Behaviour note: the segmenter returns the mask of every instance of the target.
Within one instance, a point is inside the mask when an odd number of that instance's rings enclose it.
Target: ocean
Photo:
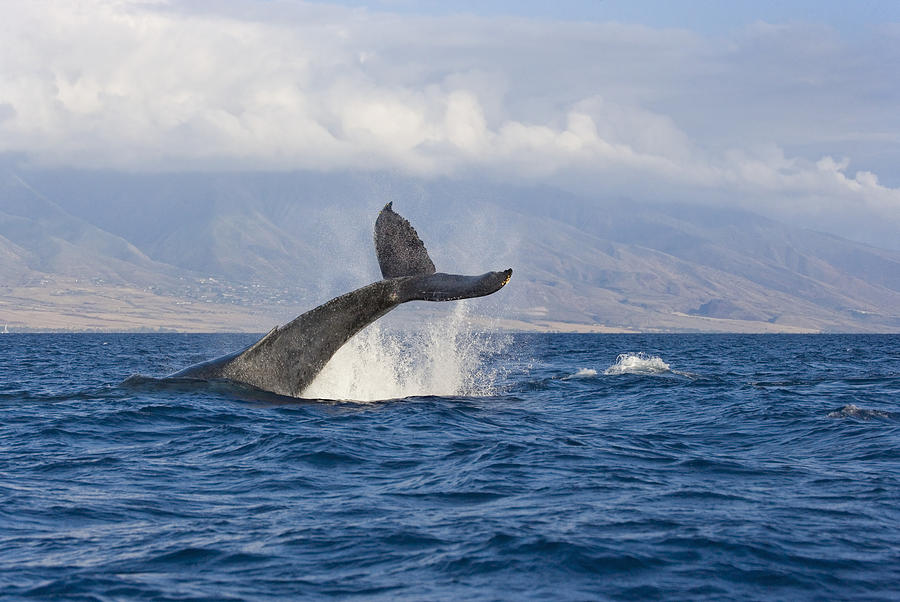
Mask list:
[[[745,600],[898,599],[900,595],[900,335],[613,335],[505,334],[477,331],[450,318],[423,333],[403,335],[373,328],[342,351],[307,393],[332,400],[291,400],[224,383],[168,382],[158,377],[251,343],[255,335],[129,334],[0,334],[0,596],[4,599],[113,600],[343,599],[390,600]]]

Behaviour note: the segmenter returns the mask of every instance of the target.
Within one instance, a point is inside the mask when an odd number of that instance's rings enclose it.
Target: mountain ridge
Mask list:
[[[502,300],[474,304],[477,311],[522,324],[554,323],[638,330],[742,329],[841,332],[900,331],[900,253],[790,226],[743,210],[665,203],[638,203],[625,199],[589,199],[554,189],[504,186],[487,182],[422,181],[383,174],[146,174],[35,170],[11,173],[0,181],[0,276],[10,285],[45,276],[94,278],[116,286],[141,286],[173,298],[203,299],[204,289],[218,302],[263,309],[273,316],[307,307],[378,278],[370,231],[375,214],[388,199],[416,225],[440,271],[480,272],[510,265],[517,271]]]

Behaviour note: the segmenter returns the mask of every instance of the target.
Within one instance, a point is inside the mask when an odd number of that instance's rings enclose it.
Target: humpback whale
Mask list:
[[[245,384],[281,395],[299,397],[332,356],[355,334],[402,303],[415,300],[436,301],[450,301],[489,295],[503,287],[511,279],[512,269],[490,272],[475,277],[437,272],[428,252],[412,225],[393,210],[391,202],[380,211],[375,223],[374,238],[376,253],[383,279],[335,298],[301,315],[282,327],[275,327],[258,341],[243,349],[227,355],[191,366],[169,376],[181,379],[224,379]]]

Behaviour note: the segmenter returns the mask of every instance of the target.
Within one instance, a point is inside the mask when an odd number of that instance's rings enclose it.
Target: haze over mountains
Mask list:
[[[370,234],[376,214],[388,200],[415,225],[440,271],[472,273],[513,266],[514,280],[501,295],[472,303],[472,311],[492,316],[500,326],[559,330],[770,331],[900,331],[900,252],[883,250],[828,235],[787,226],[745,211],[673,203],[639,203],[625,199],[583,198],[551,188],[517,187],[481,181],[419,180],[379,173],[132,174],[75,170],[5,170],[0,181],[0,320],[13,328],[77,328],[131,329],[143,326],[201,330],[264,330],[311,306],[379,277]],[[22,312],[23,299],[37,299],[40,289],[54,292],[29,312]],[[88,323],[77,317],[93,311],[104,316]]]

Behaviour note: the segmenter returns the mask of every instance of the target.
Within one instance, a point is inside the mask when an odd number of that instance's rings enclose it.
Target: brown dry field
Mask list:
[[[263,332],[278,324],[282,324],[308,308],[271,307],[253,307],[193,301],[157,294],[136,288],[119,286],[98,286],[72,280],[56,280],[51,285],[0,287],[0,328],[5,326],[11,331],[54,331],[67,332],[90,331],[115,332],[146,331],[209,332]],[[584,324],[540,319],[526,320],[503,318],[484,318],[472,316],[472,320],[481,326],[507,331],[583,333],[621,333],[683,331],[751,333],[813,333],[815,329],[759,322],[698,317],[673,313],[670,320],[656,328],[631,329],[600,324]]]
[[[5,324],[10,332],[23,330],[124,332],[142,330],[168,330],[186,332],[258,332],[265,329],[268,324],[274,325],[275,317],[265,310],[212,303],[196,302],[156,294],[136,288],[111,286],[101,287],[57,280],[52,286],[22,286],[0,289],[0,329]]]

